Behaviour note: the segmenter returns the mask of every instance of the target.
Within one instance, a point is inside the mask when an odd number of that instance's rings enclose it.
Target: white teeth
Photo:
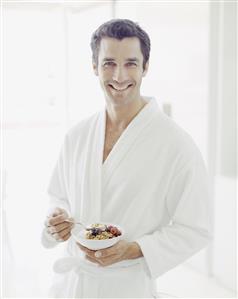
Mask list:
[[[118,91],[123,91],[127,89],[129,87],[133,85],[131,84],[129,84],[126,88],[120,89],[113,86],[114,85],[109,84],[112,88]]]

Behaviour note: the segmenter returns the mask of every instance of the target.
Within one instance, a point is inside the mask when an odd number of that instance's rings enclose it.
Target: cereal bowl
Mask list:
[[[114,245],[120,240],[123,238],[124,234],[124,230],[118,225],[105,223],[105,225],[112,225],[112,226],[117,228],[121,233],[121,235],[112,237],[113,238],[97,240],[98,239],[89,239],[86,237],[87,231],[87,230],[81,227],[76,225],[71,231],[71,234],[75,241],[79,243],[83,246],[87,247],[89,249],[93,250],[97,250],[106,248],[110,247]]]

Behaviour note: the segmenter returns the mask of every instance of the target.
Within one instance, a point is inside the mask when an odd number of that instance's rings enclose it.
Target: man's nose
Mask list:
[[[112,78],[113,80],[118,82],[121,83],[128,79],[128,75],[126,70],[122,67],[118,67],[118,65],[114,70],[113,74],[113,78]]]

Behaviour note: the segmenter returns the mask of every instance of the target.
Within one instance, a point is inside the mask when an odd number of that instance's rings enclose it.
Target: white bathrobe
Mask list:
[[[128,241],[136,241],[140,246],[144,256],[137,259],[124,261],[105,267],[98,266],[86,260],[82,252],[71,237],[66,243],[65,256],[55,262],[54,269],[57,274],[50,293],[50,297],[60,297],[79,298],[88,297],[105,298],[112,297],[148,298],[156,297],[155,284],[155,279],[181,263],[206,246],[210,238],[210,198],[207,173],[200,152],[189,135],[161,111],[155,99],[150,98],[148,103],[131,122],[120,137],[104,163],[102,162],[105,133],[106,111],[102,111],[76,125],[66,134],[62,149],[51,179],[48,190],[53,206],[59,206],[66,209],[73,218],[84,223],[109,222],[117,224],[126,229],[124,239]],[[61,243],[54,242],[44,231],[42,239],[44,246],[51,247]]]

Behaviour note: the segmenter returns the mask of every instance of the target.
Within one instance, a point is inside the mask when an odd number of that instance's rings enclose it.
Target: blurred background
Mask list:
[[[152,46],[149,72],[142,83],[142,94],[156,97],[161,108],[191,135],[201,151],[208,169],[212,191],[213,213],[212,217],[214,238],[210,246],[197,254],[183,264],[165,274],[157,279],[158,291],[172,297],[236,297],[236,250],[237,222],[236,191],[237,181],[236,138],[237,54],[237,1],[231,1],[73,1],[2,1],[2,78],[3,110],[2,114],[3,162],[1,167],[2,183],[2,272],[3,276],[2,297],[47,297],[47,293],[53,273],[52,264],[64,247],[62,243],[56,249],[48,250],[43,248],[40,242],[40,236],[48,206],[47,186],[62,143],[65,132],[75,123],[104,107],[104,99],[98,81],[92,72],[90,42],[91,34],[100,24],[112,18],[128,18],[139,23],[151,36]]]

